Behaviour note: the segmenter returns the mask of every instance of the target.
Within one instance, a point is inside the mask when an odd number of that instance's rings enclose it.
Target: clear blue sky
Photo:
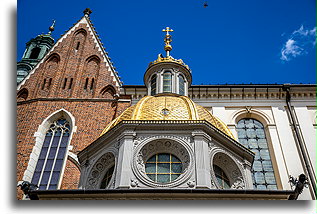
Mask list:
[[[56,27],[52,35],[56,40],[78,20],[83,16],[82,11],[88,6],[93,12],[90,16],[103,43],[125,84],[143,84],[143,75],[149,63],[157,58],[158,53],[165,53],[163,40],[164,34],[161,30],[167,26],[174,29],[171,55],[175,58],[181,58],[191,68],[193,77],[193,84],[230,84],[303,83],[316,83],[316,46],[315,42],[316,8],[316,0],[209,0],[207,9],[203,7],[204,0],[163,0],[159,1],[143,0],[123,0],[119,1],[107,0],[56,0],[52,1],[28,0],[18,0],[17,49],[17,60],[21,59],[27,41],[41,33],[47,33],[53,19],[56,19]]]

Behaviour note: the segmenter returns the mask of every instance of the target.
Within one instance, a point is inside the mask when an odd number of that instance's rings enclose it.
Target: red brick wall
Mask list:
[[[28,164],[30,155],[35,144],[35,139],[34,134],[38,129],[39,125],[50,115],[54,112],[63,108],[74,116],[77,130],[74,134],[70,143],[73,147],[72,152],[76,154],[99,137],[104,128],[116,117],[122,113],[126,108],[130,106],[130,102],[115,102],[115,94],[119,94],[119,89],[114,82],[109,68],[104,61],[103,56],[96,46],[95,41],[91,35],[88,27],[84,24],[80,24],[72,33],[62,40],[44,60],[26,82],[22,86],[19,91],[23,90],[23,96],[18,96],[17,117],[17,181],[21,181]],[[68,160],[66,165],[65,172],[62,183],[62,188],[76,188],[78,184],[80,173],[78,168]],[[88,89],[84,89],[86,78],[89,78]],[[17,197],[21,200],[22,195],[20,190],[18,190]],[[90,89],[92,77],[94,82],[93,88]],[[65,77],[67,80],[67,85],[63,89]],[[69,87],[71,77],[73,79],[71,87]],[[78,50],[76,50],[78,42],[80,42]]]

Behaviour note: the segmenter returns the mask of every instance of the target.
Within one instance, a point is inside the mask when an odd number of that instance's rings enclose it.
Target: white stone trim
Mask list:
[[[64,116],[68,119],[70,123],[71,129],[72,130],[69,138],[69,145],[70,145],[72,138],[74,132],[76,131],[75,120],[74,116],[69,112],[62,108],[62,109],[58,110],[51,114],[43,121],[41,125],[39,125],[37,132],[34,133],[35,140],[35,144],[31,153],[30,156],[27,168],[24,173],[22,180],[31,182],[35,169],[43,144],[46,132],[48,129],[51,123],[63,115]],[[61,188],[60,187],[62,181],[62,177],[65,169],[67,158],[66,158],[65,158],[62,168],[59,181],[57,188]],[[69,150],[67,150],[65,156],[65,157],[69,156]]]

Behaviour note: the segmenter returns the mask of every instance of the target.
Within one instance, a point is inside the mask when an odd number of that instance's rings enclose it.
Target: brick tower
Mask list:
[[[118,95],[122,83],[98,37],[90,19],[91,9],[86,9],[82,18],[61,37],[18,86],[17,91],[17,183],[24,181],[32,182],[42,189],[78,189],[80,170],[77,153],[85,148],[92,142],[98,138],[105,126],[124,111],[131,104],[129,98]],[[17,196],[19,200],[23,197],[22,191],[18,187]]]

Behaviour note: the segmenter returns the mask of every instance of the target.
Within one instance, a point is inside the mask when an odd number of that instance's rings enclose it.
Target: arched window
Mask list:
[[[100,188],[101,189],[105,189],[108,185],[112,177],[114,170],[114,166],[112,166],[106,173],[101,183]]]
[[[185,95],[185,81],[183,76],[181,75],[179,75],[179,94],[181,95]]]
[[[145,164],[145,168],[146,174],[149,178],[155,182],[164,183],[172,182],[180,176],[182,172],[182,162],[175,156],[171,154],[163,153],[159,154],[157,154],[148,159]]]
[[[33,48],[30,55],[30,59],[37,59],[39,55],[41,48],[37,47]]]
[[[164,71],[163,78],[163,93],[171,93],[172,91],[172,73],[169,71],[165,72]]]
[[[239,121],[237,125],[237,130],[238,134],[239,142],[254,152],[255,152],[255,157],[254,162],[252,167],[253,183],[255,189],[277,189],[277,186],[271,159],[263,125],[259,121],[250,118],[246,118]]]
[[[224,171],[219,167],[220,166],[215,165],[213,167],[215,174],[216,178],[220,188],[223,189],[230,189],[230,183],[228,178]]]
[[[32,179],[32,183],[38,185],[41,190],[53,189],[57,189],[60,177],[60,173],[64,162],[66,151],[68,145],[71,128],[69,122],[62,117],[51,123],[50,127],[46,133],[41,151],[38,160]]]
[[[156,94],[156,83],[157,79],[156,81],[157,77],[156,79],[156,74],[152,76],[151,81],[151,94],[152,96]]]

